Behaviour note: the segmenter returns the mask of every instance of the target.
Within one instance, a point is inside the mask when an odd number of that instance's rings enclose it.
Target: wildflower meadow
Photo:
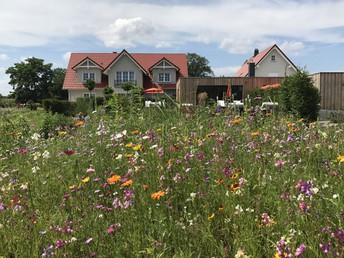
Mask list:
[[[196,109],[188,112],[174,108],[148,108],[128,113],[123,112],[111,113],[99,108],[88,115],[80,114],[71,118],[60,117],[40,110],[12,109],[1,110],[0,187],[0,257],[238,257],[344,257],[344,213],[343,192],[344,138],[343,125],[321,126],[318,122],[310,123],[287,115],[264,113],[254,110],[240,114],[230,111],[220,112],[208,107]]]

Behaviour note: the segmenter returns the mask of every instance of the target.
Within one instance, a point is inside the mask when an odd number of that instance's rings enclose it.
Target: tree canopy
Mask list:
[[[44,60],[39,58],[31,57],[19,63],[15,63],[13,67],[9,67],[5,73],[10,75],[10,79],[9,84],[12,85],[14,91],[13,94],[17,102],[21,103],[25,103],[29,101],[40,102],[44,99],[50,98],[54,96],[54,92],[56,93],[60,91],[62,88],[65,73],[60,70],[55,70],[56,74],[52,69],[52,63],[44,64]]]
[[[188,53],[187,56],[188,73],[189,77],[207,77],[214,76],[214,73],[209,65],[209,61],[206,58],[195,53]]]

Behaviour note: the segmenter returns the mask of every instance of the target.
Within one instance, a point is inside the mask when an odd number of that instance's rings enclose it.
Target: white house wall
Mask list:
[[[295,73],[295,71],[293,68],[286,60],[277,50],[273,49],[273,50],[269,52],[261,62],[257,65],[256,64],[255,75],[257,77],[282,77],[291,75]],[[275,57],[275,61],[272,61],[270,57],[274,55]]]
[[[156,68],[152,71],[153,75],[153,79],[154,83],[159,83],[159,73],[170,73],[170,77],[171,81],[168,83],[176,83],[176,70],[172,68],[160,69],[161,68]]]
[[[84,94],[89,94],[89,90],[85,88],[86,89],[69,89],[68,92],[68,97],[69,101],[75,102],[77,99],[78,98],[83,98],[84,96]],[[95,89],[91,91],[91,94],[95,94],[96,97],[103,97],[104,95],[103,93],[104,89]]]
[[[97,83],[101,83],[101,79],[102,75],[101,70],[98,68],[88,68],[90,69],[84,68],[78,68],[77,71],[77,82],[79,83],[83,83],[83,73],[94,73],[95,75],[95,82]]]
[[[128,56],[124,55],[118,60],[117,60],[115,64],[109,69],[108,74],[108,82],[109,86],[114,87],[115,87],[114,83],[117,79],[116,76],[116,72],[131,71],[133,71],[135,75],[135,79],[137,83],[137,86],[143,86],[143,77],[142,72],[139,68]],[[116,91],[117,93],[117,89],[120,87],[116,87]]]

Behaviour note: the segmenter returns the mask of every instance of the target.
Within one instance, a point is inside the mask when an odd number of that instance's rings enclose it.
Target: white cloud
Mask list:
[[[292,55],[297,56],[301,54],[305,47],[304,43],[299,41],[284,41],[283,43],[279,45],[280,49],[285,53],[288,55]]]
[[[100,32],[98,36],[104,43],[106,47],[122,48],[126,48],[135,46],[137,44],[144,44],[147,39],[154,33],[154,26],[140,17],[128,19],[118,19],[113,23],[108,26],[108,28]]]
[[[63,57],[63,59],[67,64],[69,62],[70,58],[71,52],[67,52],[65,53],[64,53],[62,57]]]
[[[7,54],[0,54],[0,61],[5,61],[9,60],[9,58]]]
[[[234,76],[234,75],[240,68],[240,66],[227,66],[229,67],[224,67],[212,68],[213,71],[215,76],[218,77],[225,76]]]
[[[254,48],[254,44],[253,40],[249,39],[241,39],[229,38],[225,38],[221,43],[219,47],[233,54],[242,54],[246,53],[250,51]]]

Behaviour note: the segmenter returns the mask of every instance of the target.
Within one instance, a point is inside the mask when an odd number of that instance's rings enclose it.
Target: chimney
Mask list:
[[[248,62],[248,77],[255,77],[255,63],[251,60],[252,61]]]
[[[254,51],[254,56],[253,57],[257,56],[259,53],[259,51],[257,47]]]

